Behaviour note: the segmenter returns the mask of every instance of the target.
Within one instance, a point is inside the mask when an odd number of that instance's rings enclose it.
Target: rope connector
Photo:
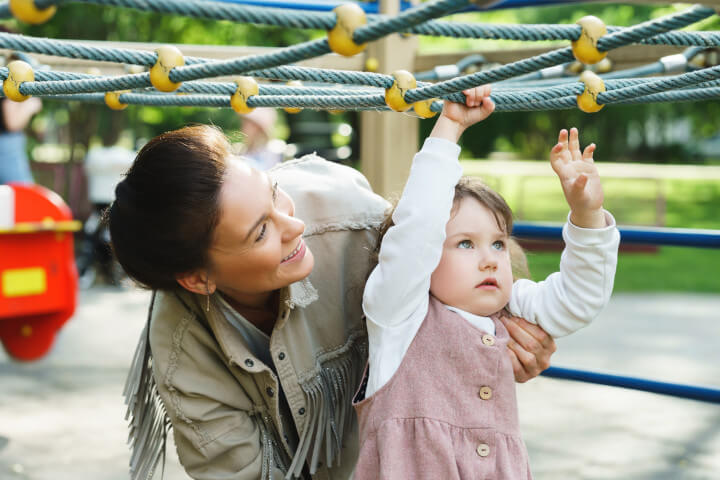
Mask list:
[[[604,106],[604,104],[598,104],[597,101],[598,94],[606,91],[606,90],[603,80],[596,74],[586,69],[580,76],[580,81],[585,84],[585,89],[582,94],[577,96],[577,104],[579,109],[587,113],[593,113],[601,110]]]
[[[247,102],[251,96],[259,94],[259,86],[253,77],[238,77],[235,81],[237,88],[234,94],[232,95],[230,103],[232,108],[238,113],[243,114],[247,114],[253,111],[255,109],[248,106]]]
[[[130,90],[121,90],[123,91],[106,92],[104,98],[106,105],[113,110],[124,110],[129,105],[126,103],[122,103],[119,98],[122,94],[126,93],[130,93]]]
[[[157,58],[156,63],[150,68],[150,80],[152,84],[157,90],[165,92],[171,92],[180,87],[181,83],[172,82],[169,77],[170,73],[174,67],[182,66],[186,63],[181,52],[177,47],[169,45],[165,45],[156,49]]]
[[[328,33],[328,42],[330,47],[333,52],[346,56],[352,56],[363,51],[367,44],[356,44],[353,39],[354,32],[357,28],[367,24],[367,18],[363,9],[354,3],[347,3],[336,7],[333,11],[336,15],[336,24]]]
[[[434,98],[421,101],[413,103],[413,108],[415,112],[419,117],[424,118],[431,118],[437,114],[437,112],[431,110],[433,103],[439,99]]]
[[[299,107],[286,107],[284,108],[285,112],[292,114],[297,114],[303,109]],[[298,87],[302,86],[302,82],[298,80],[292,80],[287,82],[288,87],[289,86]]]
[[[8,99],[18,102],[22,102],[30,98],[30,95],[25,95],[20,92],[21,83],[34,81],[34,72],[31,65],[21,60],[16,60],[11,62],[7,65],[8,71],[8,76],[3,82],[3,92]]]
[[[9,8],[12,14],[16,19],[29,24],[41,24],[46,22],[56,14],[57,7],[53,5],[42,9],[38,9],[35,4],[35,0],[9,0]]]
[[[375,73],[377,73],[379,69],[379,60],[375,57],[367,57],[364,63],[364,70],[368,72]]]
[[[585,16],[577,21],[576,24],[580,25],[582,29],[580,37],[571,43],[573,53],[576,59],[584,64],[594,64],[605,58],[608,52],[600,52],[597,47],[598,40],[608,32],[605,23],[600,19],[594,16]]]
[[[393,73],[394,83],[385,92],[385,100],[387,105],[393,110],[400,112],[406,111],[412,106],[404,101],[404,95],[408,90],[416,88],[417,84],[415,77],[410,72],[403,70],[398,70]]]

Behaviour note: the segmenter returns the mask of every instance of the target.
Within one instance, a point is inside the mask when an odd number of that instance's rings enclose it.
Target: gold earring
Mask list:
[[[206,312],[209,312],[210,310],[210,294],[208,281],[206,278],[206,293],[207,291],[206,300]]]

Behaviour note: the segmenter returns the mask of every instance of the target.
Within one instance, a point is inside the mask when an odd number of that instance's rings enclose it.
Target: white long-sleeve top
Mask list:
[[[447,140],[430,137],[425,142],[421,151],[415,155],[407,183],[393,215],[394,226],[388,230],[382,242],[378,263],[367,281],[363,297],[363,309],[366,316],[369,339],[369,374],[366,396],[370,396],[387,382],[399,368],[404,356],[427,314],[431,275],[439,263],[445,238],[445,229],[453,206],[454,188],[463,173],[458,161],[460,146]],[[564,336],[589,324],[608,303],[612,290],[617,262],[619,235],[614,218],[606,211],[606,228],[586,229],[572,225],[568,220],[563,229],[563,238],[566,245],[561,257],[560,270],[539,283],[524,279],[514,282],[508,307],[511,313],[538,325],[554,337]],[[480,329],[494,334],[494,324],[491,319],[448,306]]]

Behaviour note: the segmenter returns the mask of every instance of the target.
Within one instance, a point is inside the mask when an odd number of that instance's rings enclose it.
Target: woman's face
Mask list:
[[[239,303],[250,306],[259,306],[265,303],[273,291],[303,279],[311,273],[314,263],[312,252],[306,246],[302,236],[305,226],[301,220],[294,217],[294,203],[288,195],[277,187],[266,173],[253,169],[238,158],[230,157],[220,195],[220,217],[210,250],[210,279],[218,289]]]

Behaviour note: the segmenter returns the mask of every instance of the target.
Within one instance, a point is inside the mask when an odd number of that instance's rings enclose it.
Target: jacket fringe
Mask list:
[[[273,480],[273,472],[276,468],[284,472],[288,471],[289,458],[286,453],[279,438],[279,433],[272,420],[266,410],[261,411],[259,410],[252,415],[257,419],[261,434],[262,454],[263,459],[260,480]]]
[[[153,292],[148,315],[148,321],[143,330],[134,355],[123,392],[125,403],[128,407],[125,419],[129,421],[129,430],[128,443],[131,451],[130,466],[130,480],[148,480],[152,478],[161,458],[164,466],[167,436],[170,428],[170,421],[158,393],[152,370],[152,357],[149,344],[149,325],[155,298],[155,292]]]
[[[367,338],[364,332],[360,330],[352,333],[343,347],[318,357],[318,366],[314,374],[300,379],[299,384],[307,396],[309,417],[302,433],[286,479],[300,476],[303,466],[307,461],[311,475],[315,474],[322,459],[328,467],[340,464],[340,456],[343,434],[353,420],[354,412],[351,406],[351,399],[359,383],[367,353]]]
[[[318,356],[316,370],[298,381],[308,400],[308,419],[291,462],[282,445],[277,428],[267,412],[258,410],[254,414],[260,429],[263,454],[261,480],[273,480],[273,470],[278,469],[286,473],[286,479],[300,477],[306,461],[313,476],[317,471],[322,459],[328,467],[340,464],[343,433],[351,424],[354,414],[350,401],[360,380],[367,355],[367,338],[363,329],[352,333],[343,347]],[[129,420],[130,480],[151,480],[161,460],[164,464],[167,439],[171,423],[159,395],[152,369],[152,357],[149,341],[149,328],[155,297],[153,292],[147,322],[140,337],[127,378],[123,393],[127,407],[126,420]]]

